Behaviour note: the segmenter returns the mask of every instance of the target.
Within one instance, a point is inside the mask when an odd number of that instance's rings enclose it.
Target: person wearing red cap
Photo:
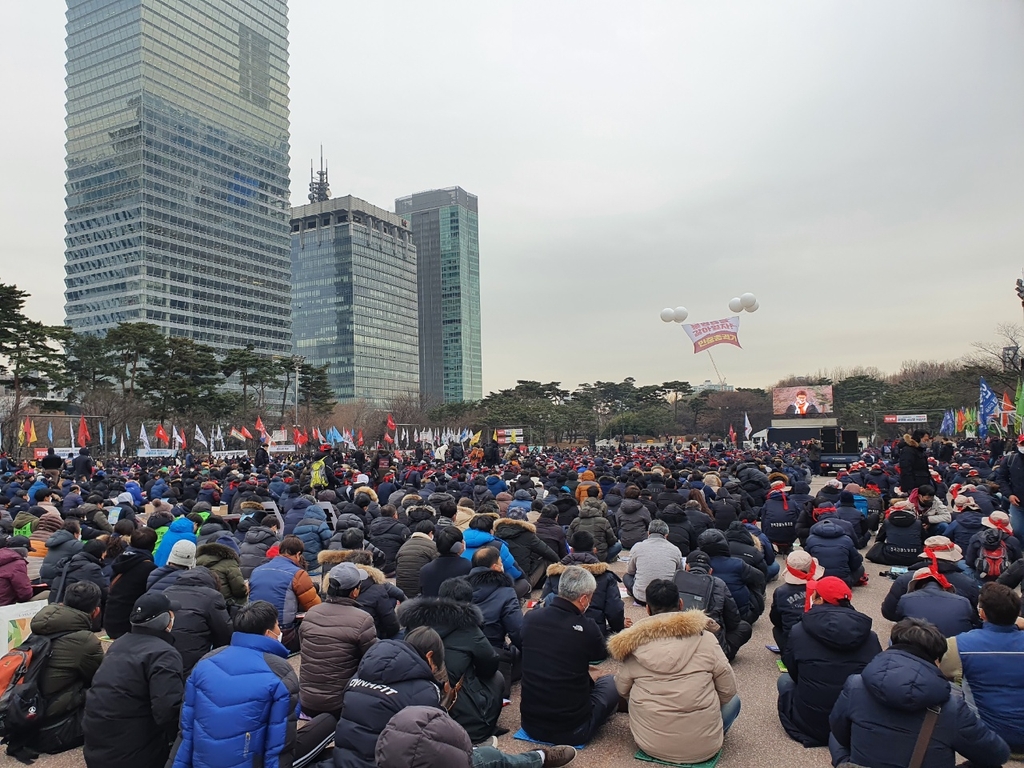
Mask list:
[[[829,739],[829,715],[848,677],[859,673],[882,650],[870,617],[855,610],[851,604],[852,594],[849,586],[839,578],[826,576],[820,580],[807,581],[806,602],[807,610],[800,622],[792,628],[782,659],[788,671],[780,676],[778,682],[778,710],[781,723],[790,737],[808,747],[825,746]]]
[[[1019,530],[1024,530],[1024,433],[1017,438],[1016,451],[1003,459],[995,468],[994,478],[1000,487],[1001,495],[1010,502],[1009,513],[1012,528]]]

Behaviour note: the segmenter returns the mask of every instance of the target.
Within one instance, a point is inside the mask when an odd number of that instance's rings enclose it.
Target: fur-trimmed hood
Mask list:
[[[503,526],[522,529],[531,533],[536,533],[536,526],[532,523],[525,521],[509,518],[503,518],[496,522],[494,527],[495,535],[499,538],[504,538],[495,532]],[[509,536],[513,533],[519,533],[517,532],[509,532]]]
[[[321,565],[332,566],[345,562],[355,562],[355,554],[366,550],[322,550],[318,555],[318,561]],[[371,566],[356,562],[357,567],[365,572],[372,581],[377,584],[381,584],[385,583],[386,579],[385,575],[378,569]],[[369,556],[369,551],[365,553]]]
[[[353,493],[353,499],[360,494],[364,494],[368,495],[372,502],[379,502],[378,497],[375,491],[371,488],[367,486],[363,486],[355,489]]]
[[[483,614],[476,605],[460,603],[447,598],[431,597],[418,597],[401,604],[396,613],[402,626],[408,629],[424,626],[433,628],[440,633],[446,630],[472,629],[482,627],[484,622]]]
[[[474,590],[485,587],[499,588],[502,587],[513,587],[513,580],[506,573],[492,570],[488,568],[478,567],[474,567],[467,577]]]
[[[200,545],[196,551],[197,560],[205,555],[208,555],[218,561],[230,559],[239,562],[240,558],[238,553],[226,545],[215,542],[209,542]]]
[[[652,616],[636,622],[632,627],[625,629],[610,639],[608,645],[610,653],[615,660],[622,661],[643,645],[663,639],[694,637],[700,635],[707,626],[708,618],[704,612],[696,609],[682,612],[674,612]]]
[[[914,440],[910,434],[904,434],[902,438],[905,444],[915,448],[920,447],[919,441]]]
[[[608,564],[600,562],[591,563],[581,562],[576,562],[566,563],[561,562],[552,564],[548,567],[546,572],[548,577],[559,576],[571,565],[579,566],[590,573],[596,578],[600,577],[609,570]]]

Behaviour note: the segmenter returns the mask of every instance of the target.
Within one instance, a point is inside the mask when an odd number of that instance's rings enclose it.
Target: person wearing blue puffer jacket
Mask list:
[[[327,521],[325,511],[318,506],[311,504],[305,510],[303,518],[294,527],[293,534],[303,542],[307,570],[314,575],[320,573],[320,565],[318,561],[318,556],[321,551],[329,549],[332,533]]]
[[[284,514],[284,526],[283,531],[284,535],[292,535],[297,524],[306,517],[306,510],[311,506],[316,506],[316,501],[311,496],[303,495],[295,499]]]
[[[708,555],[713,575],[724,581],[737,605],[742,620],[752,624],[761,616],[765,606],[765,574],[737,557],[733,557],[724,533],[713,528],[705,531],[698,537],[698,544],[701,551]]]
[[[186,517],[179,517],[170,523],[167,531],[162,537],[159,545],[154,553],[154,562],[157,567],[165,566],[175,544],[179,541],[188,541],[195,544],[197,540],[194,523]]]
[[[173,759],[173,768],[232,768],[242,763],[272,768],[308,763],[326,748],[333,736],[336,720],[329,714],[321,714],[297,731],[299,681],[288,661],[288,650],[281,641],[276,608],[266,601],[256,601],[240,609],[233,622],[234,630],[230,644],[207,655],[197,664],[188,678],[181,713],[180,745]]]
[[[984,513],[972,498],[961,495],[956,498],[954,502],[955,513],[952,521],[947,527],[944,535],[960,547],[962,551],[966,552],[973,537],[983,529],[982,522],[984,518]]]
[[[786,493],[787,489],[781,481],[774,481],[771,486],[765,502],[761,509],[761,521],[762,531],[781,553],[788,553],[797,537],[796,526],[801,510],[797,505],[790,502]]]
[[[478,514],[471,519],[468,529],[464,532],[465,548],[461,555],[465,559],[472,561],[474,553],[482,547],[487,546],[498,549],[503,566],[504,573],[514,580],[516,592],[522,600],[532,591],[530,585],[517,565],[507,545],[491,533],[495,522],[498,518],[490,514]]]
[[[826,576],[833,576],[841,579],[851,587],[868,581],[863,566],[863,559],[856,546],[838,519],[826,518],[814,524],[803,548],[824,567]]]

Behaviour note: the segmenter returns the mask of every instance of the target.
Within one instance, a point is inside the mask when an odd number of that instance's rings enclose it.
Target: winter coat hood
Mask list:
[[[941,705],[950,698],[950,684],[942,675],[938,667],[906,651],[891,648],[877,656],[866,666],[861,675],[864,686],[874,697],[888,706],[904,711],[919,711],[931,706]]]
[[[509,537],[513,537],[524,532],[536,533],[536,526],[526,521],[508,518],[503,518],[496,523],[494,530],[496,537],[502,539]]]
[[[552,564],[548,567],[546,572],[549,577],[555,576],[559,576],[571,565],[580,567],[587,571],[597,578],[608,572],[609,568],[608,564],[600,562],[592,555],[572,553],[560,562]]]
[[[48,635],[64,632],[84,631],[92,633],[92,620],[89,615],[79,610],[60,604],[52,604],[44,607],[32,618],[31,625],[32,631],[37,634]]]
[[[199,546],[196,551],[197,563],[200,558],[211,559],[214,561],[229,560],[239,561],[239,556],[237,552],[229,546],[216,542],[209,542]],[[208,555],[208,558],[203,557]]]
[[[832,519],[823,519],[816,523],[811,527],[810,532],[815,535],[830,539],[835,539],[845,535],[844,529]]]
[[[701,610],[689,610],[682,612],[673,612],[652,616],[638,621],[632,626],[612,637],[608,644],[610,653],[615,660],[622,661],[628,656],[634,654],[644,646],[658,640],[699,636],[707,626],[708,616]],[[644,660],[644,666],[655,672],[669,674],[677,668],[680,660],[678,656],[669,657],[665,654],[649,654]],[[694,643],[687,658],[682,660],[683,666],[697,646]]]
[[[594,498],[586,498],[580,507],[580,517],[586,518],[603,517],[607,515],[607,505],[604,501]]]
[[[47,548],[55,548],[74,540],[76,539],[73,534],[69,531],[61,529],[52,534],[45,542]]]
[[[400,623],[405,627],[430,626],[443,636],[453,630],[478,628],[483,626],[484,620],[482,613],[476,605],[460,603],[447,598],[425,597],[418,597],[403,603],[397,612]]]
[[[427,662],[409,645],[403,642],[392,640],[380,640],[372,646],[363,658],[359,666],[358,678],[366,682],[390,685],[416,679],[435,681],[434,675]]]
[[[473,746],[466,731],[444,710],[432,707],[412,706],[400,710],[389,722],[378,738],[375,753],[375,765],[379,768],[436,768],[441,765],[447,768],[471,768]]]
[[[851,651],[860,647],[869,640],[872,626],[872,618],[851,608],[826,604],[815,606],[802,616],[802,625],[809,635],[828,647],[842,651]]]

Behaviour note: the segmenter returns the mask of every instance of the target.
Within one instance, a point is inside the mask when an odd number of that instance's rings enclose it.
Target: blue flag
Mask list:
[[[103,425],[101,420],[98,424],[99,434],[99,443],[101,446],[105,444],[104,434],[104,430]]]
[[[982,438],[987,437],[988,427],[988,423],[999,415],[999,402],[997,396],[987,383],[983,377],[980,377],[980,383],[978,421],[978,436]]]
[[[939,431],[941,435],[953,435],[955,431],[955,423],[952,410],[946,410],[944,413],[943,419]]]
[[[53,433],[52,420],[48,425],[48,440],[51,444],[52,446],[53,440]]]

